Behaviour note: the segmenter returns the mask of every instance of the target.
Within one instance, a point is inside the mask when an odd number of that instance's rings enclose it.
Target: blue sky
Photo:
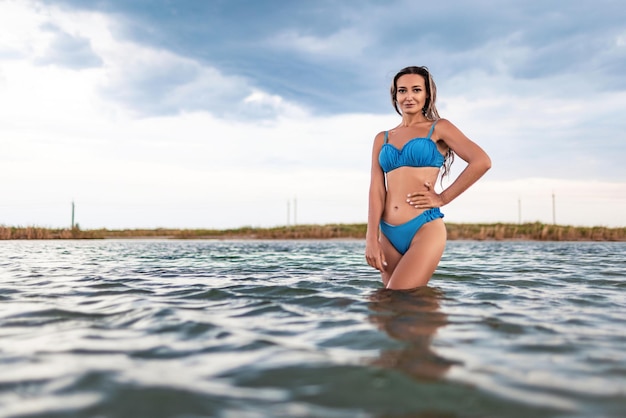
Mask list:
[[[483,222],[552,221],[552,194],[555,198],[558,224],[625,226],[626,222],[626,140],[626,13],[618,1],[527,1],[450,1],[444,2],[384,1],[28,1],[0,0],[0,194],[0,225],[67,226],[72,201],[76,201],[76,219],[83,228],[169,227],[214,228],[281,225],[293,220],[296,205],[298,223],[366,222],[371,142],[376,133],[398,124],[387,94],[392,74],[406,65],[428,65],[437,81],[439,110],[492,156],[493,168],[475,187],[443,209],[449,222]],[[453,177],[463,169],[462,160],[453,165]]]

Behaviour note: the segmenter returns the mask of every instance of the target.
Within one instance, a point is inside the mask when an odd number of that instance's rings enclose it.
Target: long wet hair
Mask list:
[[[440,119],[436,106],[436,102],[437,90],[436,85],[427,67],[423,66],[409,66],[401,70],[394,76],[390,91],[392,104],[396,112],[402,117],[402,114],[398,107],[397,96],[397,85],[398,79],[404,75],[411,74],[421,75],[425,79],[426,97],[427,95],[426,103],[422,109],[424,117],[428,120],[435,121]],[[451,165],[454,159],[454,152],[448,146],[448,150],[444,158],[444,164],[442,168],[442,182],[444,176],[449,175]]]

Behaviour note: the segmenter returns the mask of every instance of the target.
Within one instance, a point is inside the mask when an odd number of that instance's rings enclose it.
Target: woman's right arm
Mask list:
[[[384,208],[386,193],[384,175],[378,161],[378,156],[384,140],[384,133],[380,132],[375,138],[372,152],[371,171],[371,176],[369,192],[369,197],[368,220],[366,238],[366,259],[369,265],[381,271],[386,264],[379,242],[379,225]]]

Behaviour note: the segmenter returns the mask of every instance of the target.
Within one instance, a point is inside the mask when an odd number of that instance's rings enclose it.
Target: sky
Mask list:
[[[184,0],[38,0],[0,0],[0,226],[70,227],[73,202],[76,222],[82,228],[205,228],[268,227],[289,224],[366,223],[372,142],[378,132],[395,127],[400,121],[390,104],[389,86],[394,74],[407,65],[427,65],[438,85],[438,111],[484,149],[492,158],[492,168],[478,183],[442,209],[446,222],[541,222],[568,225],[626,227],[626,9],[618,0],[523,1],[452,0],[443,2],[390,1]],[[442,187],[448,186],[466,165],[458,157]]]

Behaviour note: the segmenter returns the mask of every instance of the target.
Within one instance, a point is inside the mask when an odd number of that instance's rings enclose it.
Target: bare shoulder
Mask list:
[[[451,141],[452,142],[467,140],[469,140],[462,131],[451,122],[447,119],[438,119],[435,131],[439,138],[447,142]]]
[[[440,132],[444,132],[452,130],[458,131],[458,129],[452,122],[447,119],[443,118],[437,120],[437,124],[436,125],[435,130],[439,130]]]
[[[374,138],[374,142],[373,140],[374,146],[375,148],[379,148],[383,145],[386,131],[380,131]]]

